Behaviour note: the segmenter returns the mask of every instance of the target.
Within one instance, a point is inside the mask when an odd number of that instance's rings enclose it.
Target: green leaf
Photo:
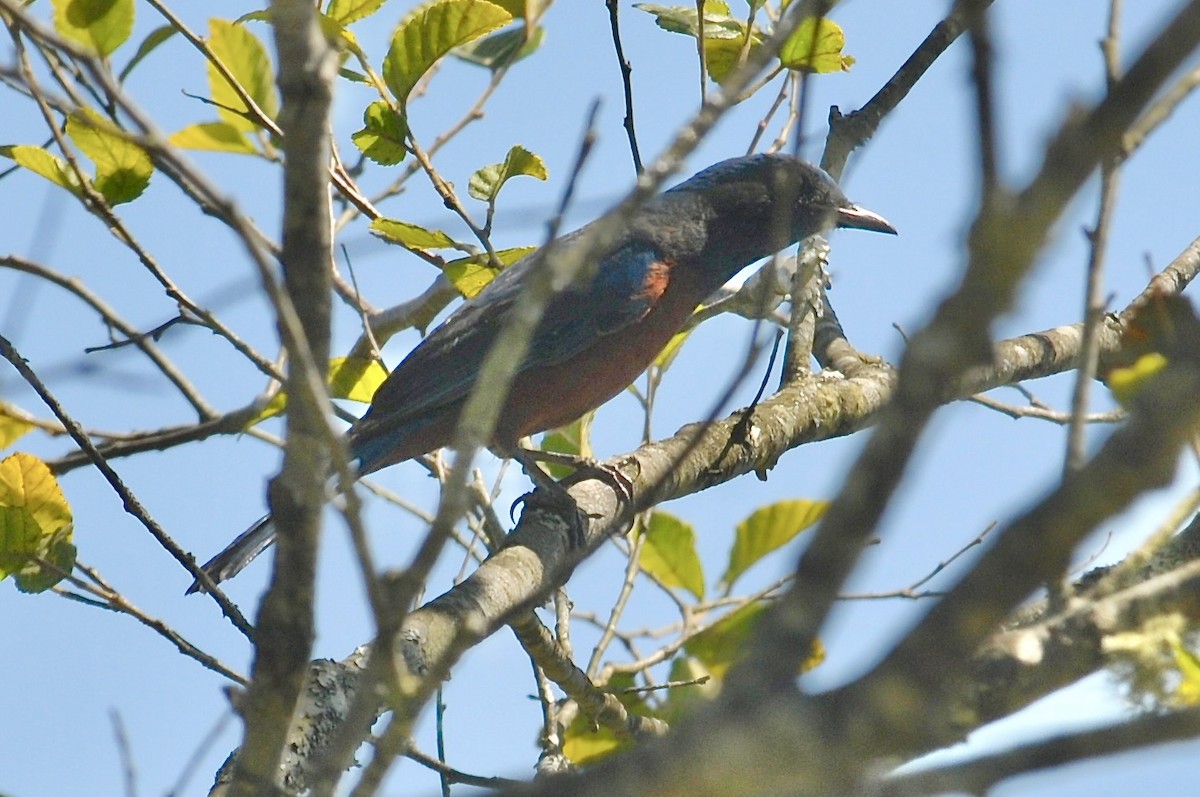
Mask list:
[[[654,576],[666,586],[684,588],[699,600],[705,597],[705,582],[702,565],[696,549],[695,533],[691,525],[668,513],[655,510],[644,532],[644,540],[639,565],[642,570]]]
[[[853,57],[841,54],[845,44],[845,34],[838,24],[826,18],[807,18],[802,22],[783,45],[779,54],[780,63],[786,68],[817,73],[828,73],[849,70],[855,61]]]
[[[121,71],[118,77],[119,82],[124,82],[128,76],[137,65],[160,45],[175,35],[178,31],[175,27],[168,24],[158,27],[145,37],[131,60]]]
[[[0,401],[0,449],[6,448],[21,437],[36,428],[25,412],[10,404]]]
[[[827,510],[829,501],[789,500],[762,507],[738,524],[734,544],[731,550],[727,570],[720,581],[728,589],[750,567],[767,554],[792,540],[796,535],[815,524]]]
[[[199,150],[220,151],[241,154],[255,154],[257,150],[240,127],[224,122],[214,122],[190,125],[171,135],[167,142],[181,148]]]
[[[325,15],[341,25],[347,25],[372,15],[381,8],[385,0],[330,0]]]
[[[494,4],[504,9],[514,18],[526,18],[527,10],[527,0],[492,0]],[[543,0],[533,0],[533,5],[540,5]],[[545,0],[545,4],[548,5],[550,0]]]
[[[54,476],[44,462],[29,454],[17,453],[0,462],[0,580],[14,574],[18,589],[24,592],[40,592],[50,588],[63,578],[58,571],[43,567],[36,559],[48,560],[67,573],[74,565],[76,550],[73,544],[73,524],[71,511]]]
[[[758,623],[770,604],[760,600],[748,604],[732,612],[688,640],[683,646],[685,651],[700,661],[717,681],[723,680],[731,665],[742,655]],[[796,673],[807,672],[821,663],[825,657],[825,650],[822,641],[815,640],[808,656],[796,663]]]
[[[370,231],[385,240],[415,250],[460,248],[460,245],[444,232],[436,230],[429,230],[414,224],[386,218],[376,218],[369,226]]]
[[[405,142],[407,131],[406,120],[392,109],[388,103],[382,100],[378,100],[369,104],[363,112],[364,128],[352,134],[352,141],[366,157],[381,165],[393,165],[402,161],[408,152]]]
[[[590,459],[593,453],[590,441],[590,428],[595,415],[594,409],[568,425],[556,428],[546,433],[541,440],[540,449],[546,452],[564,454],[582,459]],[[549,463],[544,463],[551,476],[559,480],[573,472],[573,468],[568,465]]]
[[[596,725],[593,719],[580,711],[564,732],[563,752],[573,763],[580,765],[596,762],[619,750],[630,747],[633,741],[630,737],[621,738],[605,727]],[[630,673],[616,674],[603,688],[614,694],[630,713],[646,716],[651,714],[641,693],[624,691],[635,685],[634,675]]]
[[[684,643],[684,651],[698,659],[717,680],[723,679],[728,669],[744,650],[757,623],[769,604],[758,600],[732,612]]]
[[[544,161],[537,155],[519,146],[512,146],[502,163],[493,164],[477,170],[471,177],[468,184],[468,192],[473,198],[490,203],[494,202],[505,182],[511,178],[520,175],[530,176],[543,181],[547,180],[548,174]]]
[[[0,147],[0,153],[12,159],[20,165],[79,196],[82,191],[77,175],[63,159],[40,147],[28,145],[11,145]]]
[[[545,30],[539,26],[526,38],[526,28],[522,26],[511,30],[500,31],[480,40],[455,48],[451,54],[462,60],[494,71],[522,60],[537,50],[543,42]]]
[[[704,681],[700,683],[672,688],[662,712],[662,719],[673,724],[692,711],[697,706],[707,702],[719,695],[720,685],[700,660],[693,656],[682,655],[673,658],[669,672],[668,679],[672,682]]]
[[[371,82],[366,75],[358,71],[343,67],[339,69],[339,76],[352,82],[370,86]]]
[[[579,713],[564,732],[563,752],[575,765],[583,765],[599,761],[612,754],[631,745],[632,739],[621,739],[611,730],[606,727],[594,725],[592,720]]]
[[[273,70],[266,48],[258,38],[244,26],[220,19],[211,19],[209,45],[214,54],[224,65],[250,98],[267,117],[274,118],[278,109]],[[248,117],[250,111],[231,85],[209,61],[207,69],[211,95],[222,119],[239,130],[252,131],[258,128]]]
[[[698,18],[695,5],[687,6],[664,6],[648,3],[640,3],[633,6],[654,16],[656,24],[663,30],[695,37],[699,35]],[[706,0],[704,8],[704,33],[706,41],[712,39],[744,39],[744,23],[732,16],[728,5],[718,0]]]
[[[477,294],[492,281],[499,272],[491,263],[486,253],[451,260],[443,265],[442,269],[458,291],[466,298],[471,298]],[[509,266],[537,249],[537,247],[527,246],[497,250],[495,254],[502,267]]]
[[[454,48],[472,41],[511,22],[513,16],[503,8],[485,0],[435,0],[414,10],[401,21],[393,37],[383,65],[383,76],[385,83],[402,106],[406,104],[410,93],[422,76],[441,58]]]
[[[106,57],[126,41],[132,32],[134,20],[134,0],[52,0],[54,26],[56,31],[65,38],[75,42],[102,57]]]
[[[94,112],[87,111],[74,113],[67,119],[66,132],[71,141],[97,166],[93,181],[95,188],[113,205],[129,202],[141,195],[148,185],[153,171],[153,165],[149,155],[144,149],[126,139],[115,126]]]

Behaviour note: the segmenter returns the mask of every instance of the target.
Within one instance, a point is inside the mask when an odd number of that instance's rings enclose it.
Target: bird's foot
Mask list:
[[[588,479],[597,479],[610,485],[622,502],[627,504],[632,501],[633,485],[632,481],[614,466],[598,462],[593,458],[558,452],[525,449],[521,449],[522,453],[531,461],[571,467],[574,471],[554,484],[564,489]],[[531,474],[532,479],[541,486],[537,481],[537,477]],[[538,472],[546,475],[538,467]]]
[[[536,486],[536,490],[525,494],[516,499],[510,507],[510,518],[512,518],[518,505],[528,508],[540,507],[561,513],[569,518],[569,540],[572,548],[582,549],[586,547],[586,533],[588,522],[578,504],[565,487],[538,466],[538,461],[545,452],[534,452],[518,447],[512,455]]]

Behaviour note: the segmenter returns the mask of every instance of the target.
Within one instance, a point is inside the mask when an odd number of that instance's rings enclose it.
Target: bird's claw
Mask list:
[[[541,485],[535,490],[518,497],[510,506],[510,519],[515,520],[515,511],[518,505],[527,508],[542,508],[568,517],[568,536],[572,549],[584,549],[587,543],[586,532],[588,525],[584,514],[573,497],[559,483],[551,481],[549,485]]]

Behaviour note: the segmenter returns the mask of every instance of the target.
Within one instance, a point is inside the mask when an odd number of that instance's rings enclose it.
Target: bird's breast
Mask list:
[[[711,291],[695,270],[656,263],[647,275],[642,292],[654,302],[652,308],[640,319],[607,334],[599,335],[594,343],[564,362],[527,369],[518,376],[501,417],[505,427],[497,430],[498,442],[510,443],[529,435],[569,423],[617,395],[636,379],[653,361]]]

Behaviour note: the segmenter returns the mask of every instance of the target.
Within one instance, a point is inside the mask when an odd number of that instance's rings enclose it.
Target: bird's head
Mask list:
[[[685,201],[701,203],[707,210],[706,236],[709,246],[746,262],[774,253],[797,241],[836,227],[854,228],[891,234],[897,232],[885,218],[851,202],[828,174],[819,168],[793,157],[780,154],[759,154],[725,160],[706,169],[666,193]]]

